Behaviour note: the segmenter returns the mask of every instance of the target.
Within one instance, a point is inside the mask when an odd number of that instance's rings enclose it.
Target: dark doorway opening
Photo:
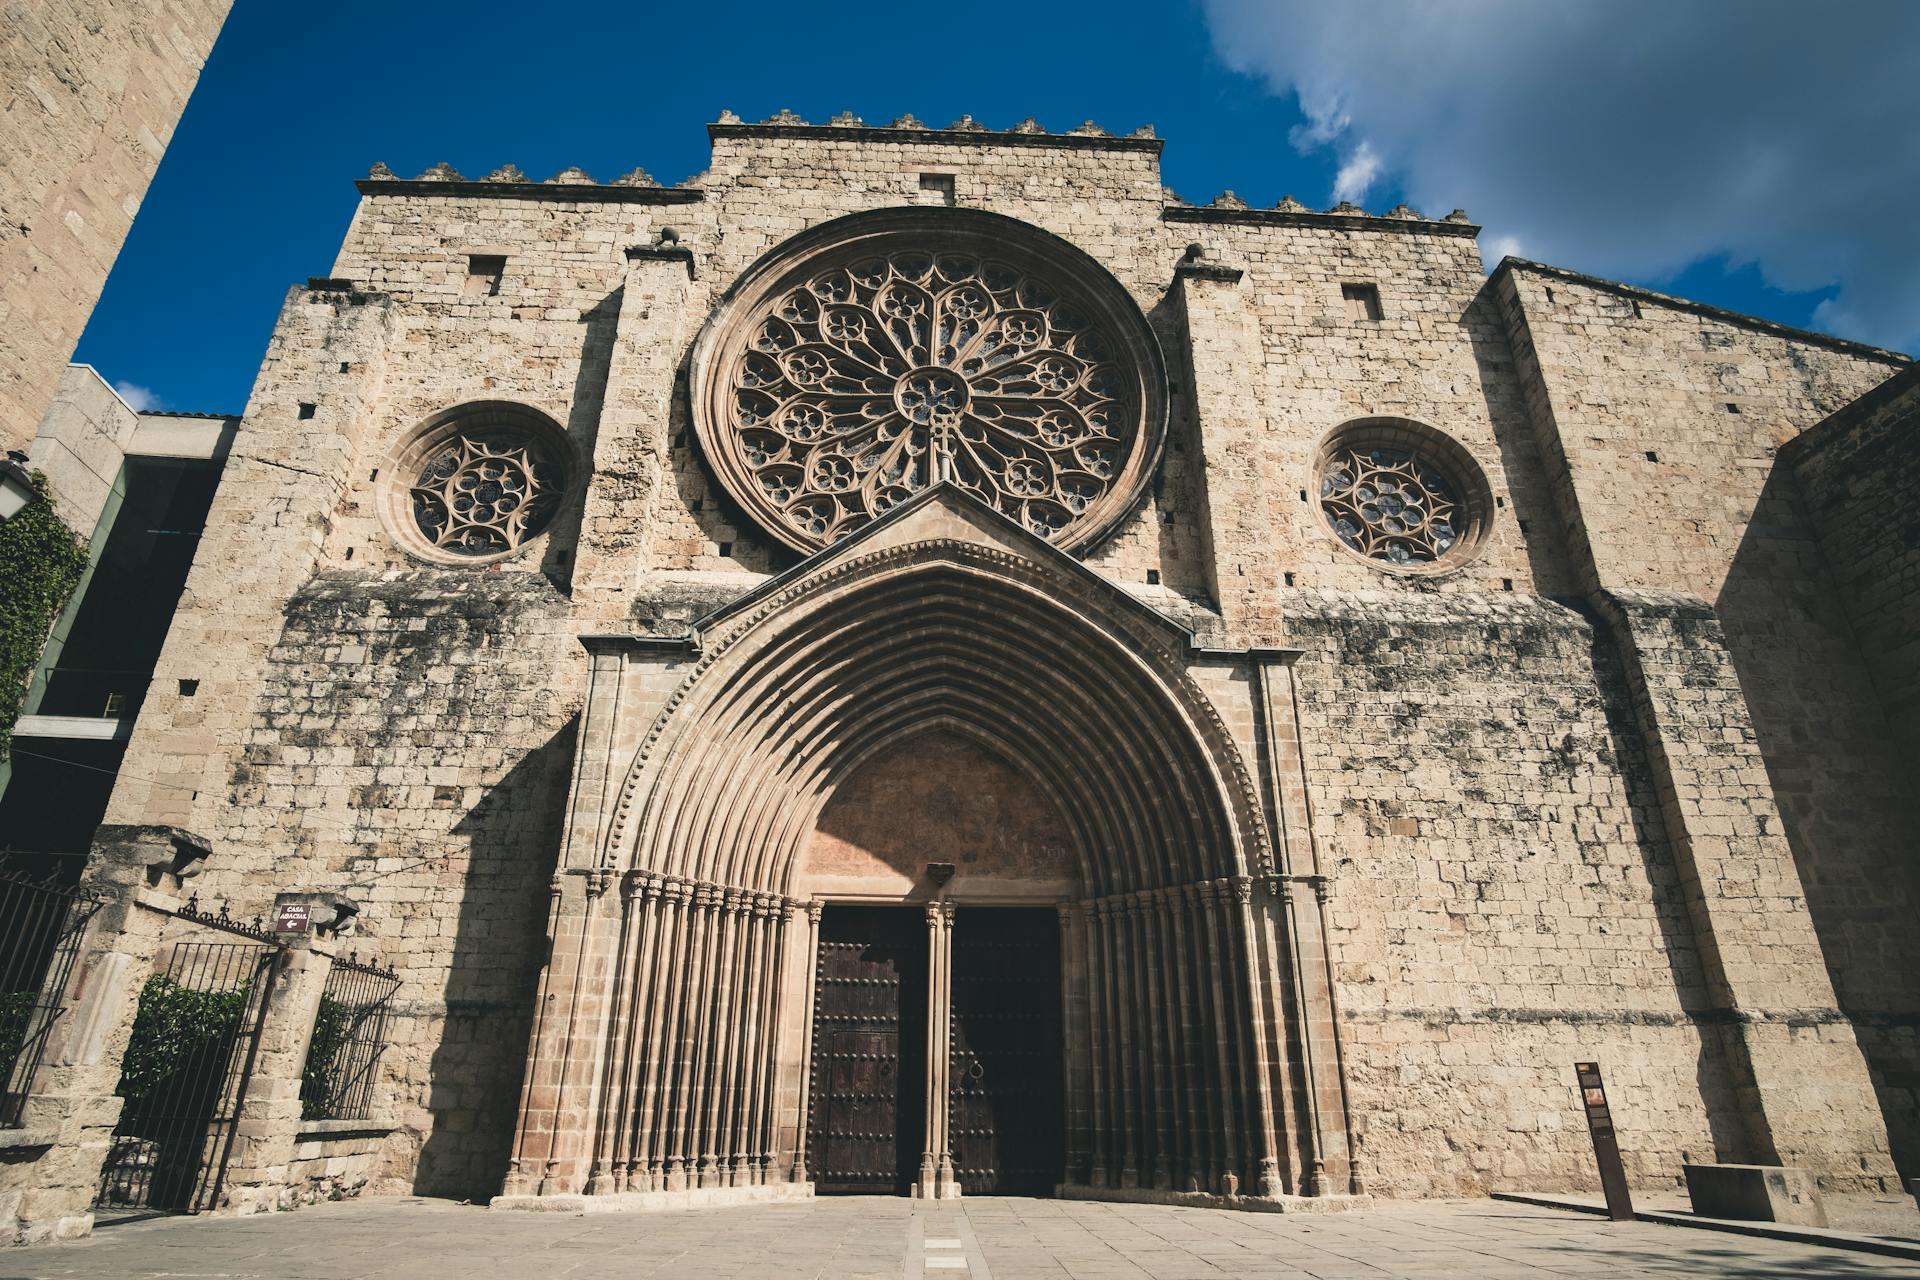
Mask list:
[[[808,1149],[817,1193],[907,1193],[918,1173],[925,1131],[928,936],[922,909],[828,906],[822,913],[817,960],[812,1060],[810,1069]]]
[[[1052,908],[960,908],[956,911],[952,935],[952,1048],[949,1080],[950,1134],[955,1176],[966,1194],[1051,1195],[1063,1176],[1064,1140],[1062,1000],[1058,915]]]

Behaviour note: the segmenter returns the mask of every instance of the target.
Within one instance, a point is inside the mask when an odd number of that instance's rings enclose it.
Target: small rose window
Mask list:
[[[1415,572],[1441,571],[1462,562],[1479,545],[1488,508],[1486,480],[1462,447],[1438,433],[1414,423],[1374,420],[1341,429],[1322,448],[1316,477],[1318,502],[1325,522],[1337,538],[1354,553],[1392,569]]]
[[[515,405],[481,405],[455,411],[431,425],[400,452],[387,507],[390,525],[418,552],[434,558],[467,561],[498,559],[516,553],[548,529],[569,493],[568,448],[562,431],[542,415]]]

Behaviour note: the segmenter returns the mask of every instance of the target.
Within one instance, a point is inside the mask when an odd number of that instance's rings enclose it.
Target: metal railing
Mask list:
[[[0,1068],[5,1091],[0,1097],[0,1128],[20,1128],[25,1104],[51,1032],[64,1010],[64,990],[88,923],[102,904],[96,896],[70,884],[79,867],[68,863],[65,855],[0,854]]]
[[[387,1027],[393,996],[400,984],[397,974],[351,957],[335,961],[318,1006],[301,1087],[302,1120],[363,1120],[369,1117],[378,1064],[386,1046]]]

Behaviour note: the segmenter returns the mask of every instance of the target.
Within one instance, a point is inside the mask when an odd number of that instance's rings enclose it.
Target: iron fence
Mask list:
[[[51,1032],[64,1009],[65,987],[89,921],[102,905],[100,898],[67,882],[76,878],[85,855],[21,854],[0,854],[0,1069],[4,1069],[4,1094],[0,1098],[0,1128],[20,1128],[25,1105]]]
[[[379,1060],[384,1051],[391,1004],[400,982],[396,973],[350,958],[335,961],[320,1000],[302,1080],[301,1097],[303,1119],[365,1120],[369,1116]]]
[[[271,999],[273,966],[285,947],[257,926],[199,910],[196,897],[175,918],[197,929],[164,945],[160,963],[142,991],[122,1067],[118,1093],[126,1100],[102,1171],[97,1208],[197,1212],[216,1207]]]

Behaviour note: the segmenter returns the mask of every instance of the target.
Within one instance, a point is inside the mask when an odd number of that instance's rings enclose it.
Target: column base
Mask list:
[[[806,1200],[814,1197],[814,1184],[802,1182],[729,1187],[694,1188],[678,1191],[632,1191],[601,1195],[567,1194],[545,1195],[498,1195],[487,1204],[490,1210],[577,1213],[663,1212],[698,1208]]]

